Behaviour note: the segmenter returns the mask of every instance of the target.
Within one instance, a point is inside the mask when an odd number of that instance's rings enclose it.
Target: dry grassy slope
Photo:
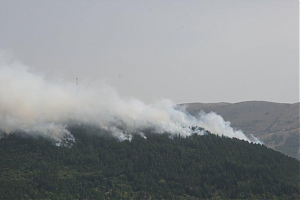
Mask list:
[[[198,113],[201,110],[208,112],[213,111],[221,115],[226,121],[230,121],[233,128],[240,129],[246,134],[252,134],[256,136],[268,146],[300,160],[299,135],[299,103],[291,104],[278,103],[258,101],[246,101],[248,102],[232,103],[193,103],[187,104],[187,111],[194,115]]]

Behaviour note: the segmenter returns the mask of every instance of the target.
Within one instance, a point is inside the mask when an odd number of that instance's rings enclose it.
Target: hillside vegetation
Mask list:
[[[77,125],[68,128],[76,139],[76,142],[65,140],[61,146],[56,146],[49,140],[39,137],[34,137],[19,133],[5,135],[0,141],[0,199],[7,199],[193,199],[206,198],[239,199],[243,198],[276,199],[299,198],[299,161],[259,144],[251,144],[244,141],[217,136],[209,133],[203,136],[194,135],[184,138],[167,134],[146,134],[147,140],[140,136],[134,136],[131,141],[119,141],[109,136],[107,132],[96,129],[90,126]]]
[[[187,106],[187,111],[194,115],[195,115],[201,110],[208,112],[215,112],[223,117],[226,121],[230,121],[233,127],[240,129],[247,135],[253,134],[265,143],[265,145],[278,151],[285,153],[285,154],[296,158],[300,161],[299,128],[299,102],[294,104],[266,102],[262,101],[245,101],[247,102],[233,103],[193,103],[183,104]]]

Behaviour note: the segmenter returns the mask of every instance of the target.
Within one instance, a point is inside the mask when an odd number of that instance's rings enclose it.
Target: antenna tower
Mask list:
[[[78,77],[76,77],[76,95],[78,98],[78,88],[79,82],[78,81]]]

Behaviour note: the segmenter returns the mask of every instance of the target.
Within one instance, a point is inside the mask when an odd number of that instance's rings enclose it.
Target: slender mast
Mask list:
[[[78,77],[76,77],[76,95],[78,98],[78,85],[79,85],[78,81]]]

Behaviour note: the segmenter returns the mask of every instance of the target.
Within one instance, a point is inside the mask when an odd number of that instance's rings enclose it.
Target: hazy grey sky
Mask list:
[[[119,93],[125,96],[133,96],[148,102],[162,98],[170,98],[177,103],[192,102],[236,102],[248,100],[262,100],[280,102],[299,102],[299,0],[253,0],[243,1],[239,0],[153,1],[108,1],[34,0],[0,0],[0,48],[12,51],[16,59],[51,78],[61,78],[76,82],[75,77],[87,85],[103,80],[117,89]]]

